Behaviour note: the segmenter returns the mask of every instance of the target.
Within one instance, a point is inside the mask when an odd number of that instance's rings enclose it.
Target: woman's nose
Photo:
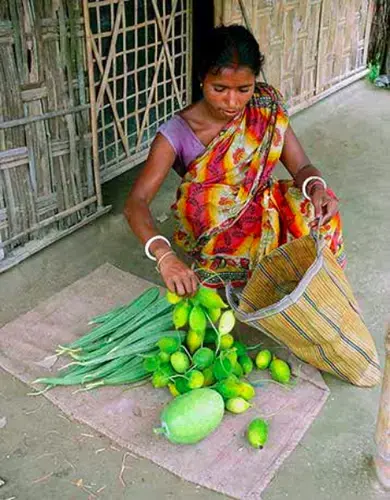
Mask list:
[[[227,96],[227,98],[226,103],[229,110],[236,110],[238,106],[238,100],[237,96],[235,92],[229,92]]]

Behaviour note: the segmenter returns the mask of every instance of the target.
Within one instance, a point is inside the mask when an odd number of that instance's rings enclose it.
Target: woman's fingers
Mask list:
[[[314,209],[315,217],[316,219],[320,217],[322,213],[323,197],[324,196],[320,196],[316,193],[315,192],[312,198],[312,202]]]
[[[191,279],[193,294],[194,295],[198,289],[199,283],[198,279],[195,273],[193,272],[192,271]]]
[[[326,203],[323,208],[323,224],[325,224],[329,222],[333,216],[337,213],[338,205],[337,200],[330,198]]]
[[[313,207],[314,205],[315,219],[309,224],[312,229],[318,229],[318,221],[320,217],[322,220],[322,225],[328,223],[333,216],[337,213],[338,209],[338,202],[335,198],[331,197],[326,193],[320,193],[314,192],[312,200]]]
[[[164,276],[163,278],[168,289],[170,291],[174,293],[176,293],[176,288],[175,283],[173,279],[164,279]]]
[[[188,296],[194,296],[197,290],[197,282],[195,273],[191,270],[188,270],[183,278],[183,283],[185,287]]]
[[[176,290],[175,291],[179,296],[183,296],[187,295],[188,292],[187,292],[185,287],[181,279],[179,278],[175,278],[174,283],[175,281],[175,286]]]
[[[182,262],[177,260],[176,262],[166,263],[160,271],[168,289],[176,293],[181,296],[192,296],[196,293],[198,286],[198,281],[195,273]]]

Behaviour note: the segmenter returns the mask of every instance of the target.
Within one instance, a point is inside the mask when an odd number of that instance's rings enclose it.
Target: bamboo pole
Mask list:
[[[120,0],[117,12],[114,26],[108,55],[106,60],[106,64],[97,98],[96,99],[96,105],[98,109],[100,108],[102,103],[105,90],[107,85],[112,63],[114,61],[116,54],[116,45],[121,23],[123,19],[122,13],[124,12],[124,4],[123,0]],[[114,77],[115,80],[115,74]]]
[[[385,343],[386,357],[379,411],[378,415],[375,440],[376,442],[376,455],[374,459],[374,464],[377,475],[380,482],[385,489],[390,489],[390,326],[389,326]]]
[[[70,114],[77,113],[81,111],[87,110],[90,108],[90,104],[85,104],[70,108],[61,110],[44,113],[40,115],[31,115],[23,118],[0,122],[0,129],[7,129],[44,120],[48,119],[55,118]]]
[[[173,86],[180,108],[182,108],[182,102],[180,93],[177,84],[175,76],[175,71],[173,65],[169,47],[168,43],[169,39],[169,35],[166,34],[164,26],[162,22],[158,6],[156,0],[152,0],[152,2],[155,14],[156,21],[158,25],[160,32],[164,50],[166,55],[166,59],[168,66],[170,70],[172,81]],[[173,26],[172,31],[174,28],[174,22],[172,26]]]
[[[130,156],[130,152],[127,139],[124,133],[121,123],[120,118],[117,111],[117,105],[111,90],[110,84],[108,82],[105,89],[108,98],[111,105],[111,110],[114,116],[115,123],[120,136],[122,140],[123,146],[127,156]],[[103,75],[104,69],[102,61],[101,56],[98,51],[98,48],[93,38],[91,38],[91,47],[99,70]],[[102,110],[97,108],[97,114]]]
[[[95,186],[98,208],[102,207],[103,203],[101,187],[100,168],[98,146],[97,116],[96,101],[95,86],[93,65],[92,48],[91,46],[92,34],[90,26],[89,9],[88,0],[83,0],[84,23],[87,52],[87,59],[89,82],[90,96],[91,110],[90,108],[91,116],[92,148],[93,154],[93,163]]]
[[[164,59],[164,49],[162,48],[160,52],[158,60],[156,65],[155,72],[150,89],[148,99],[141,126],[136,146],[136,151],[138,151],[141,145],[142,141],[143,134],[147,121],[148,115],[153,99],[157,86],[160,67]],[[165,36],[167,40],[170,35],[172,27],[175,17],[176,9],[178,4],[178,0],[173,0],[171,12],[167,28],[166,27]],[[164,90],[166,87],[164,84]],[[166,98],[165,101],[166,104]]]

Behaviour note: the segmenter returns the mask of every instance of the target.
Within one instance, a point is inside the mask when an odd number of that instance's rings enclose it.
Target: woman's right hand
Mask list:
[[[196,293],[199,283],[198,279],[194,271],[193,271],[174,254],[172,254],[163,259],[160,265],[160,273],[168,289],[172,292],[176,293],[181,296],[192,296]]]

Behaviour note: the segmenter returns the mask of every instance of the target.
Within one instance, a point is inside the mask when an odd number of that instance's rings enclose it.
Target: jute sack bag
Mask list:
[[[240,320],[254,327],[290,349],[297,357],[321,370],[332,374],[357,386],[368,387],[376,385],[382,379],[377,351],[373,339],[364,322],[355,298],[345,275],[329,248],[314,234],[290,242],[274,250],[260,261],[239,297],[239,303],[232,287],[228,286],[226,291],[228,300]]]

